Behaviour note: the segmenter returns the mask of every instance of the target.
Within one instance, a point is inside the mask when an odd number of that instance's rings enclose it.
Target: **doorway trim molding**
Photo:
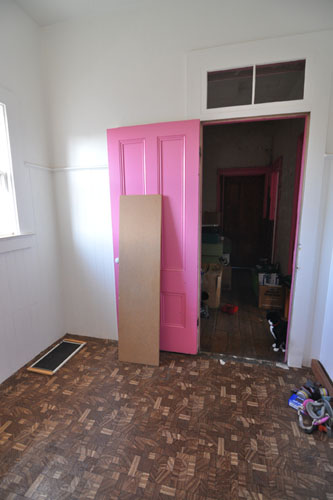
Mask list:
[[[319,326],[316,314],[316,298],[321,292],[321,285],[318,281],[318,257],[321,245],[322,233],[322,215],[319,201],[321,196],[330,98],[332,62],[330,50],[333,40],[333,31],[324,31],[299,35],[246,42],[194,51],[188,53],[187,78],[187,118],[198,118],[202,121],[251,121],[271,117],[276,119],[288,115],[306,114],[311,117],[311,128],[307,118],[305,137],[302,154],[304,167],[304,180],[299,199],[299,239],[295,246],[295,268],[294,288],[291,292],[293,303],[289,324],[290,336],[288,355],[288,365],[296,367],[304,365],[310,366],[312,358],[318,358],[321,344],[322,331]],[[302,100],[236,106],[225,108],[207,109],[206,100],[207,71],[227,69],[259,64],[265,64],[305,58],[306,62],[304,96]]]

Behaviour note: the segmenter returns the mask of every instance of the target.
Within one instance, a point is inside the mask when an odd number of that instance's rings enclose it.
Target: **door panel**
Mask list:
[[[122,141],[120,144],[120,167],[121,189],[121,194],[126,195],[131,195],[146,194],[146,173],[144,157],[144,140],[139,141]]]
[[[198,287],[198,238],[199,204],[199,146],[200,124],[199,120],[164,123],[121,128],[108,130],[108,142],[114,257],[118,258],[119,206],[119,195],[162,194],[162,235],[161,268],[161,315],[160,348],[164,350],[195,354],[197,349]],[[118,265],[115,263],[116,290],[118,307]],[[145,283],[137,293],[144,293]],[[141,258],[138,254],[138,266]]]

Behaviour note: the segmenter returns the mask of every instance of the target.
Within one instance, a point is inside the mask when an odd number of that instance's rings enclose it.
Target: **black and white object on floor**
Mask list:
[[[268,322],[270,327],[270,331],[275,341],[272,345],[274,351],[277,352],[280,350],[285,353],[286,348],[286,344],[287,328],[288,324],[287,321],[283,320],[280,315],[277,311],[271,311],[267,313],[266,318]]]

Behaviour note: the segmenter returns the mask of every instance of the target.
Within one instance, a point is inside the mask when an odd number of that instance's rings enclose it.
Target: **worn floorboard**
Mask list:
[[[207,319],[201,318],[201,350],[209,352],[281,362],[285,359],[282,352],[275,353],[271,347],[274,341],[270,333],[268,324],[266,320],[267,311],[259,309],[257,305],[257,299],[252,289],[250,272],[247,270],[233,269],[232,284],[232,288],[230,291],[222,290],[221,297],[221,305],[231,303],[239,307],[238,312],[232,316],[222,312],[220,309],[210,309],[210,317]]]
[[[175,498],[179,499],[332,500],[333,443],[322,433],[308,435],[299,431],[296,412],[286,405],[292,387],[299,386],[310,375],[308,370],[286,370],[259,365],[228,362],[222,367],[216,359],[203,356],[188,356],[162,352],[160,368],[118,362],[116,343],[91,338],[86,346],[51,378],[22,369],[0,387],[0,500],[45,499],[132,499],[145,498],[162,499]]]

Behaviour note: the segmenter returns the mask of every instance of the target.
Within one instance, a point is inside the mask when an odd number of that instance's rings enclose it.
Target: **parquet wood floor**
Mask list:
[[[266,320],[267,311],[257,308],[257,299],[252,289],[251,282],[251,273],[247,270],[237,269],[233,269],[232,286],[232,291],[222,290],[221,297],[221,305],[229,303],[239,306],[239,311],[234,315],[229,315],[223,312],[219,309],[210,309],[210,317],[206,319],[201,318],[201,333],[200,337],[201,343],[200,347],[202,351],[260,359],[280,362],[284,360],[284,354],[281,352],[275,353],[271,346],[274,341],[270,333],[268,324]]]
[[[296,412],[287,406],[290,389],[301,384],[310,374],[308,370],[286,370],[253,364],[228,362],[222,367],[216,359],[203,356],[188,356],[162,352],[160,368],[118,362],[117,357],[117,343],[89,338],[88,345],[51,378],[22,369],[0,386],[0,500],[131,499],[255,499],[332,500],[333,443],[323,433],[307,435],[299,431]]]

